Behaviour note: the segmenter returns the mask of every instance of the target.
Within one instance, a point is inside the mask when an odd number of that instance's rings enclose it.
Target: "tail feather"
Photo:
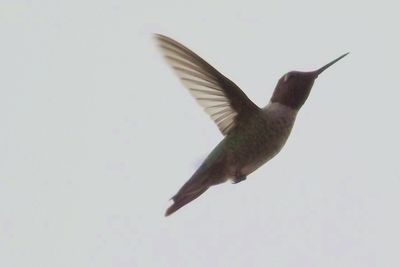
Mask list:
[[[189,190],[185,191],[181,190],[171,199],[175,202],[166,210],[165,216],[168,216],[187,204],[197,198],[206,191],[209,187],[207,186],[203,186],[194,190]]]

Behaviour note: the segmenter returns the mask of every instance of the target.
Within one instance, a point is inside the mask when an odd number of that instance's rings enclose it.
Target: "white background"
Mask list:
[[[400,266],[400,230],[399,103],[400,22],[397,1],[239,1],[138,1],[132,0],[70,1],[0,0],[0,266],[75,266],[278,266],[347,266]],[[238,185],[224,184],[207,191],[204,195],[168,218],[163,217],[169,199],[190,176],[222,137],[215,125],[194,101],[159,55],[152,36],[156,32],[166,34],[190,47],[239,85],[254,102],[261,106],[266,105],[277,81],[285,72],[292,70],[314,70],[347,51],[351,53],[319,77],[307,102],[301,111],[288,143],[279,155]]]

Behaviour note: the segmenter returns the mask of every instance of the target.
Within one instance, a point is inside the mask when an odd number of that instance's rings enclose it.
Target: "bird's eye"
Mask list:
[[[283,79],[285,83],[286,82],[288,81],[288,79],[292,76],[288,73],[286,74],[285,74]]]
[[[296,73],[292,72],[288,72],[290,73],[285,74],[283,78],[283,81],[286,82],[294,77],[296,77]]]

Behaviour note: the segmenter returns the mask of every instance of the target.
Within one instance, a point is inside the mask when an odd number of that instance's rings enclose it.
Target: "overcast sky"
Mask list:
[[[246,266],[309,267],[400,266],[399,248],[400,244],[399,88],[400,36],[399,4],[395,1],[240,1],[137,1],[133,0],[69,1],[0,0],[0,266],[68,267],[185,266]],[[351,53],[319,77],[308,100],[300,112],[289,140],[278,156],[237,185],[228,183],[215,187],[167,219],[163,215],[169,199],[192,174],[222,137],[215,125],[192,98],[160,56],[151,36],[156,32],[168,35],[186,45],[239,85],[259,107],[267,104],[278,79],[289,70],[313,70],[346,52]]]

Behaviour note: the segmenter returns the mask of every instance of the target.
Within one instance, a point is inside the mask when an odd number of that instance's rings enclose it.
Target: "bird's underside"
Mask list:
[[[286,113],[274,107],[274,104],[269,104],[262,113],[249,119],[247,124],[241,129],[234,130],[219,143],[189,180],[185,183],[175,196],[172,198],[174,202],[165,214],[168,215],[198,197],[210,187],[230,180],[235,184],[244,181],[248,175],[254,171],[276,155],[284,145],[290,133],[295,119],[296,112]]]

